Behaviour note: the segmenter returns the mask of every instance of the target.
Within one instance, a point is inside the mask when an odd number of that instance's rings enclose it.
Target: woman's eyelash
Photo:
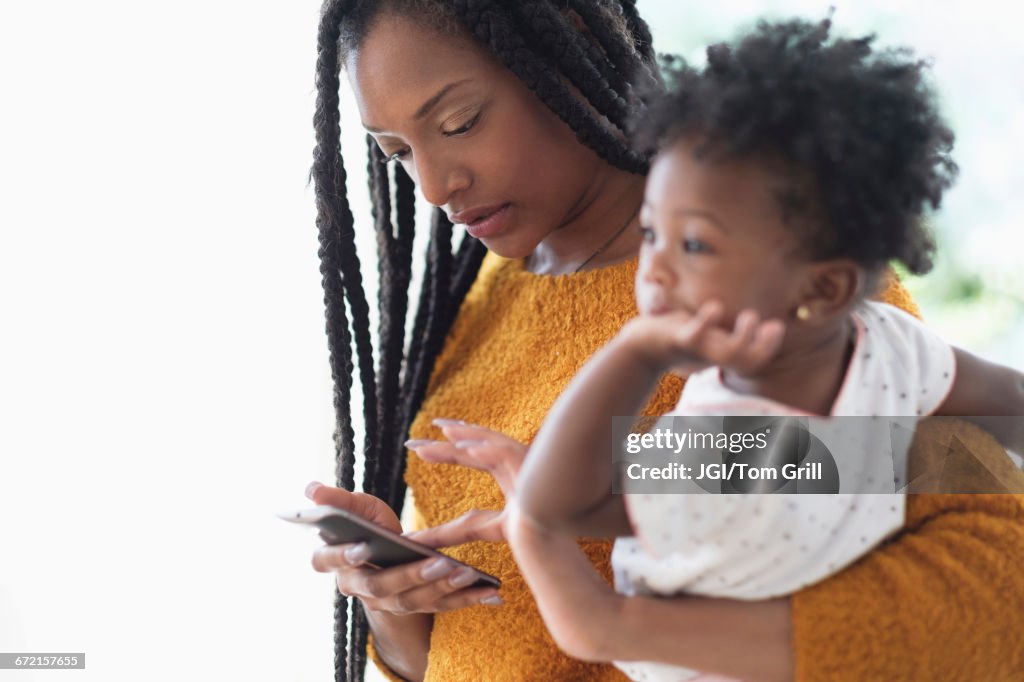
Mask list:
[[[457,136],[469,132],[477,123],[480,117],[480,113],[477,113],[473,118],[455,130],[449,131],[441,131],[445,137]],[[392,153],[379,161],[386,165],[394,161],[400,161],[410,152],[407,148]]]
[[[387,165],[394,161],[399,161],[407,154],[409,150],[405,149],[394,152],[391,154],[386,156],[378,162],[382,164]]]
[[[446,137],[464,134],[470,130],[477,122],[481,114],[477,113],[473,118],[468,121],[457,129],[450,131],[444,131],[443,133]]]

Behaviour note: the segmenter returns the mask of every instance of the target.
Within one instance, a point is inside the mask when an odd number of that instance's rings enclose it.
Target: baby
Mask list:
[[[921,218],[927,207],[937,208],[957,169],[949,156],[953,135],[940,119],[922,76],[923,65],[904,51],[872,52],[870,39],[828,41],[829,22],[764,24],[733,46],[714,45],[701,72],[682,63],[670,68],[670,91],[653,102],[635,134],[641,147],[655,153],[641,212],[643,239],[635,287],[639,315],[588,362],[553,408],[529,450],[515,486],[518,503],[506,533],[550,630],[561,645],[596,618],[602,586],[590,567],[528,538],[532,532],[619,537],[613,556],[617,591],[627,595],[693,594],[759,601],[789,594],[844,568],[903,525],[903,495],[614,495],[609,436],[612,416],[636,414],[665,371],[689,377],[674,415],[837,416],[1024,415],[1024,375],[949,346],[908,313],[867,299],[885,279],[891,260],[918,275],[930,270],[933,244]],[[697,674],[643,648],[644,630],[672,627],[650,599],[650,617],[637,617],[630,639],[639,643],[620,665],[635,680],[685,680]],[[988,426],[1008,449],[1024,451],[1024,429],[1004,419]]]

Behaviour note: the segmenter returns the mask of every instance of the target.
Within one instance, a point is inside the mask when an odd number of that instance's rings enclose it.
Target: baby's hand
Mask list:
[[[716,365],[726,367],[742,374],[749,374],[762,368],[778,353],[784,333],[784,323],[780,320],[762,320],[756,311],[747,308],[739,313],[731,330],[718,326],[723,313],[723,306],[716,301],[708,301],[693,315],[680,311],[657,315],[642,315],[628,322],[620,333],[620,341],[638,353],[640,357],[660,370],[670,368],[675,372],[685,375]]]

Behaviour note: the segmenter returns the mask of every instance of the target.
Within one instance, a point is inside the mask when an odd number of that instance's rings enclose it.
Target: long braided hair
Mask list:
[[[367,301],[354,239],[354,220],[347,197],[346,174],[341,153],[339,97],[340,73],[345,53],[357,46],[380,12],[412,12],[438,29],[464,31],[486,47],[575,132],[579,140],[615,166],[636,173],[646,173],[647,159],[624,142],[629,117],[644,106],[644,93],[660,83],[649,29],[637,13],[634,0],[324,0],[318,34],[314,162],[311,174],[315,184],[319,249],[336,422],[335,441],[337,486],[355,490],[355,436],[352,420],[352,379],[358,373],[363,397],[363,490],[384,500],[400,515],[405,495],[403,442],[423,399],[430,373],[459,307],[476,276],[487,249],[467,235],[453,253],[451,224],[442,209],[433,210],[425,270],[409,343],[405,340],[415,227],[413,182],[399,165],[391,175],[375,142],[367,137],[369,180],[377,245],[380,323],[376,342],[380,358],[375,368]],[[347,597],[335,593],[335,680],[363,680],[368,625],[357,601],[349,613]]]

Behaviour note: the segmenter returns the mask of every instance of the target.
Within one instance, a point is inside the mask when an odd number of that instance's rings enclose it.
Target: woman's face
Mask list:
[[[444,209],[454,223],[465,224],[470,233],[502,257],[517,258],[528,256],[543,239],[573,218],[585,195],[598,184],[604,163],[512,73],[467,37],[444,35],[415,20],[386,13],[375,20],[361,45],[349,53],[347,69],[364,125],[391,161],[402,164],[429,203]]]

